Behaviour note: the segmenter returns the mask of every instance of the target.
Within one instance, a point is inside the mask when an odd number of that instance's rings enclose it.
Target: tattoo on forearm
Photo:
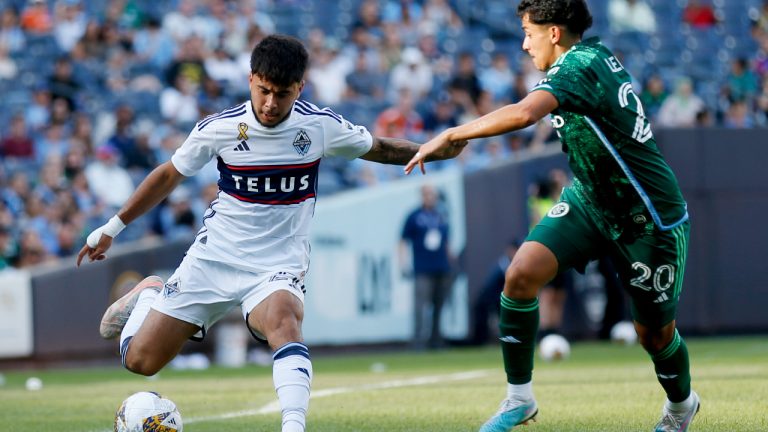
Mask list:
[[[363,158],[368,160],[388,164],[405,165],[415,154],[420,146],[408,140],[382,137],[374,137],[373,147],[369,153]]]

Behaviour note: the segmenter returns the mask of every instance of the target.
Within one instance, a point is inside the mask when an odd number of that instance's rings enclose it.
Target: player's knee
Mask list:
[[[152,359],[148,353],[143,354],[133,347],[130,348],[125,356],[124,365],[126,369],[134,373],[146,376],[151,376],[156,374],[160,370],[162,366],[152,360]]]
[[[535,270],[527,266],[516,264],[512,264],[507,270],[505,276],[505,281],[504,294],[510,298],[530,298],[535,296],[539,288],[538,277]]]
[[[643,328],[642,326],[636,326],[639,342],[648,353],[653,354],[658,353],[665,349],[669,344],[671,342],[674,335],[674,327],[667,327],[656,329]]]

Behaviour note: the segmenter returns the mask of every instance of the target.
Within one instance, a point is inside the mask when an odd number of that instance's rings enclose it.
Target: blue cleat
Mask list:
[[[694,392],[692,392],[694,400],[692,408],[688,411],[680,413],[669,411],[665,406],[662,412],[662,417],[655,427],[654,432],[687,432],[691,421],[700,409],[700,400],[698,395]]]
[[[497,413],[480,428],[479,432],[507,432],[516,426],[521,424],[525,425],[531,420],[535,421],[538,410],[537,404],[535,400],[522,401],[507,398],[503,400]]]

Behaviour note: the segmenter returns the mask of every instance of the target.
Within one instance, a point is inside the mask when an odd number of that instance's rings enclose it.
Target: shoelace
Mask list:
[[[675,415],[667,410],[659,423],[660,426],[664,426],[666,427],[671,426],[674,428],[673,431],[677,431],[680,427],[681,423],[675,416]]]
[[[497,413],[498,414],[511,410],[526,403],[515,399],[505,398],[501,403]]]

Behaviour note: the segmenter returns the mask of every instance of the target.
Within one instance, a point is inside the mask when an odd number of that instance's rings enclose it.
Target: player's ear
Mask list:
[[[305,85],[305,80],[301,80],[299,84],[298,93],[300,94],[302,92]]]
[[[553,44],[557,44],[561,39],[562,35],[562,29],[561,27],[556,25],[551,25],[549,31],[550,35],[550,39]]]

